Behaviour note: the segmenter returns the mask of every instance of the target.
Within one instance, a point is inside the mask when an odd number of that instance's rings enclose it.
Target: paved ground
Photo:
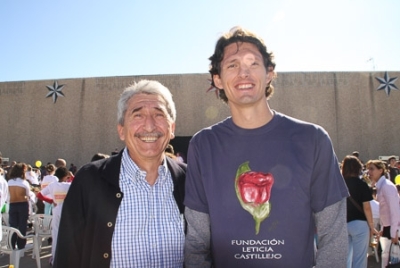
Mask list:
[[[377,263],[374,255],[370,255],[368,258],[368,267],[366,268],[381,268],[381,262]]]
[[[46,241],[45,242],[44,240],[43,245],[41,252],[41,267],[44,268],[52,268],[49,264],[49,259],[51,255],[51,246],[48,245]],[[32,252],[28,252],[20,261],[20,268],[36,268],[36,263],[35,259],[32,259]],[[375,256],[373,255],[372,255],[368,257],[368,267],[366,268],[380,268],[381,264],[376,262]],[[0,257],[0,268],[8,268],[9,266],[9,257],[8,255],[4,255]]]

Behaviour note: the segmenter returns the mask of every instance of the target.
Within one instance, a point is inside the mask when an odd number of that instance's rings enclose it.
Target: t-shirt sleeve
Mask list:
[[[321,211],[315,214],[316,225],[318,236],[318,248],[316,256],[316,267],[346,267],[347,253],[347,246],[342,245],[347,245],[348,239],[346,217],[346,200],[342,198],[342,200],[325,208]]]
[[[24,182],[23,180],[23,185],[26,191],[26,196],[29,197],[30,195],[30,187],[29,183],[25,180]]]
[[[49,184],[49,185],[40,191],[40,193],[44,196],[51,196],[51,187],[50,185],[52,184]]]
[[[185,217],[187,221],[188,225],[187,233],[185,239],[185,267],[212,267],[212,264],[210,248],[210,220],[208,214],[203,213],[186,208],[185,211]]]
[[[198,138],[197,140],[194,136],[190,142],[188,150],[187,163],[187,168],[185,188],[185,198],[184,202],[185,206],[189,207],[190,209],[205,213],[209,213],[208,204],[205,193],[204,188],[201,169],[201,159],[199,153],[197,142]]]
[[[339,163],[336,156],[330,139],[327,132],[319,127],[317,135],[317,143],[314,149],[315,151],[315,157],[314,168],[311,176],[311,207],[315,214],[316,213],[348,196],[348,189],[340,172]]]
[[[362,198],[361,202],[368,202],[372,200],[373,200],[372,194],[371,191],[368,186],[366,182],[361,181],[360,189],[361,197]]]

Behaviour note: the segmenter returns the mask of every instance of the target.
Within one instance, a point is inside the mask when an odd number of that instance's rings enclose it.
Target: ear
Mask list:
[[[266,81],[267,84],[271,83],[273,78],[277,77],[276,76],[276,72],[272,69],[273,70],[269,70],[267,74]]]
[[[213,75],[213,79],[215,86],[219,89],[223,89],[223,87],[221,79],[219,75],[218,74],[214,74],[216,75]]]
[[[171,140],[175,138],[175,133],[174,135],[175,129],[175,125],[176,127],[175,122],[171,124],[171,131],[170,138]]]
[[[125,139],[124,128],[125,127],[119,124],[117,126],[117,130],[121,141],[124,141]]]

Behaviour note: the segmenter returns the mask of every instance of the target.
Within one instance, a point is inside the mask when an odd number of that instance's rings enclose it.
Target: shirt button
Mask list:
[[[112,227],[113,225],[113,223],[112,222],[108,222],[107,225],[108,227]]]
[[[103,258],[107,259],[109,256],[109,254],[108,253],[104,253],[103,256]]]
[[[116,196],[117,198],[121,198],[121,193],[117,193]]]

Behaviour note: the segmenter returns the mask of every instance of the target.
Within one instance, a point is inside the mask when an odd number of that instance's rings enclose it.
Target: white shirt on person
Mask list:
[[[380,224],[379,207],[379,202],[377,200],[373,199],[374,200],[369,201],[370,203],[372,214],[374,225],[374,226],[378,231],[378,228]]]
[[[51,198],[56,205],[54,209],[52,210],[59,210],[61,211],[64,200],[68,192],[71,182],[53,182],[48,185],[48,186],[41,190],[41,194],[47,197],[47,196]]]
[[[370,201],[370,204],[373,218],[379,218],[379,202],[376,200],[374,199]]]
[[[35,210],[34,208],[37,202],[37,198],[35,193],[32,191],[30,191],[29,194],[29,199],[28,197],[29,205],[29,215],[30,215],[34,214]]]
[[[9,194],[8,185],[8,184],[3,175],[0,175],[0,211],[8,199]]]
[[[53,175],[45,175],[41,183],[41,190],[45,189],[50,183],[57,182],[59,181],[57,177]],[[42,193],[44,196],[48,197],[50,197],[46,195]]]
[[[25,174],[25,176],[26,180],[30,182],[32,186],[33,185],[39,185],[39,181],[38,179],[39,175],[33,171],[27,171]]]
[[[7,200],[9,195],[8,184],[3,175],[0,175],[0,210],[2,209],[5,204]],[[0,212],[0,242],[2,239],[2,229],[1,231],[2,223],[2,215]]]
[[[26,192],[26,197],[29,198],[30,194],[30,187],[29,183],[25,180],[20,178],[11,178],[8,182],[8,186],[16,186],[20,187],[25,188]]]

